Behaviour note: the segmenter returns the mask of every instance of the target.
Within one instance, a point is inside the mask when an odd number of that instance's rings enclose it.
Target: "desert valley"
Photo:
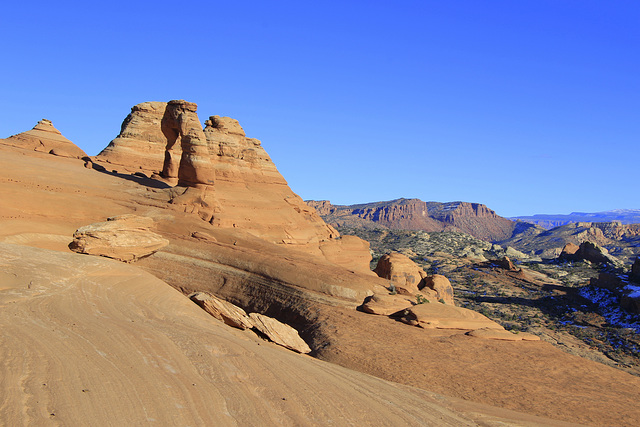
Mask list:
[[[194,102],[176,100],[138,103],[124,119],[120,133],[97,156],[88,155],[49,120],[40,120],[33,129],[0,140],[0,363],[0,425],[20,425],[483,425],[635,425],[640,423],[640,224],[596,221],[537,222],[504,218],[483,204],[466,202],[425,202],[414,198],[347,206],[324,201],[305,201],[292,191],[258,139],[246,136],[238,120],[214,115],[203,121]]]

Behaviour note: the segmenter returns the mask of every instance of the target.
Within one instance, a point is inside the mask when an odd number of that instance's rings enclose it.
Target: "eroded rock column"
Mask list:
[[[167,140],[162,176],[169,180],[177,180],[179,185],[190,187],[202,187],[214,184],[214,172],[212,167],[205,136],[196,112],[197,104],[181,100],[172,100],[167,105],[161,124],[162,131]],[[179,155],[176,145],[179,141],[181,151]]]

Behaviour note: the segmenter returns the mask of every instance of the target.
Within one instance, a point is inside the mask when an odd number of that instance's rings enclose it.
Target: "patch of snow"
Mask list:
[[[600,313],[606,319],[609,324],[625,328],[633,329],[636,333],[640,333],[640,317],[632,315],[628,313],[620,307],[620,302],[618,297],[612,292],[605,289],[590,286],[586,286],[580,289],[579,294],[597,305]]]
[[[632,298],[640,298],[640,286],[632,285],[629,285],[625,286],[625,289],[630,291],[629,295],[628,296]]]

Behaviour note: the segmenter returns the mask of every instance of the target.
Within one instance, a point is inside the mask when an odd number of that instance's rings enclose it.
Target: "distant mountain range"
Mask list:
[[[617,221],[623,224],[631,224],[640,223],[640,209],[618,209],[608,211],[592,213],[577,212],[573,212],[569,214],[538,214],[531,216],[521,216],[509,218],[513,220],[519,220],[538,225],[544,228],[549,229],[571,223],[578,222],[612,222]]]

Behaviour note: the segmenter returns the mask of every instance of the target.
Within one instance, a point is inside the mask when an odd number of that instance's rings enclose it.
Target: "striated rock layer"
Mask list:
[[[425,202],[418,199],[398,199],[390,201],[346,206],[333,205],[327,201],[306,201],[309,205],[315,208],[328,223],[339,226],[352,226],[368,228],[377,227],[396,229],[434,231],[457,231],[466,233],[483,240],[490,241],[496,241],[510,238],[516,229],[516,223],[500,216],[483,204],[463,202],[440,203],[436,202]]]
[[[72,142],[62,135],[60,131],[55,128],[50,120],[42,119],[31,130],[14,135],[4,140],[0,139],[0,142],[8,145],[56,155],[64,157],[80,158],[87,157],[86,153]]]

